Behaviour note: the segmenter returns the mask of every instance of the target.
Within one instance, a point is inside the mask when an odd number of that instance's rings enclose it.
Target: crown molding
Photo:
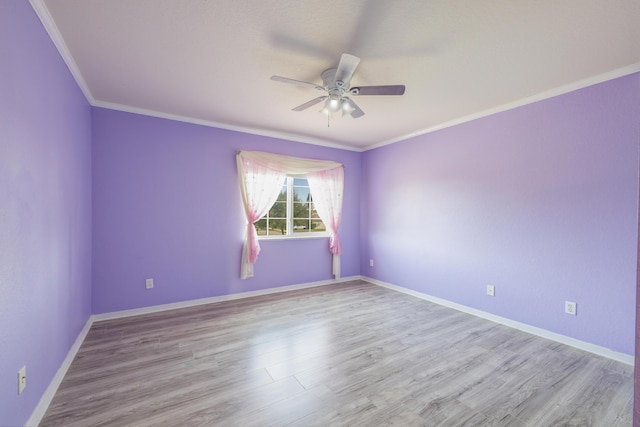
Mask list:
[[[29,0],[29,1],[87,100],[92,106],[200,125],[302,143],[356,152],[363,152],[378,148],[451,127],[502,112],[530,104],[594,85],[628,75],[640,72],[640,63],[636,63],[598,75],[590,77],[492,108],[458,118],[374,144],[363,147],[357,147],[324,140],[303,135],[246,126],[241,126],[167,113],[98,100],[94,98],[60,32],[43,0]]]
[[[91,106],[102,108],[143,115],[153,117],[211,127],[273,138],[343,150],[360,152],[364,150],[358,148],[300,135],[277,131],[245,126],[234,125],[202,119],[151,110],[115,103],[96,100]]]
[[[94,105],[95,100],[75,61],[50,13],[43,0],[28,0],[45,28],[48,34],[64,61],[89,104]]]
[[[515,101],[445,122],[425,129],[401,136],[365,147],[362,151],[367,151],[413,138],[422,135],[451,127],[502,112],[568,93],[604,82],[636,73],[640,71],[640,63],[636,63],[631,65],[617,69],[611,71],[574,82]]]
[[[337,149],[360,152],[364,150],[359,148],[301,135],[251,127],[234,125],[151,110],[114,103],[107,102],[95,99],[89,88],[57,26],[43,0],[29,0],[31,5],[67,66],[88,102],[92,106],[166,119],[251,134]]]

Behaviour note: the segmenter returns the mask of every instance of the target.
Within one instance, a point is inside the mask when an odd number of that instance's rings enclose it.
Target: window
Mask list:
[[[242,252],[240,278],[245,279],[253,277],[253,266],[256,262],[260,253],[259,235],[257,225],[261,227],[263,238],[278,237],[277,230],[280,237],[292,238],[296,236],[327,236],[329,243],[329,250],[332,255],[332,273],[336,278],[340,278],[340,255],[342,251],[338,234],[338,229],[341,220],[344,183],[344,166],[332,161],[300,158],[254,151],[239,151],[236,156],[241,194],[247,225]],[[279,220],[284,220],[279,229],[275,226]],[[315,193],[314,201],[310,194],[312,187]],[[283,206],[286,213],[278,213],[278,209],[283,210]],[[286,179],[286,189],[281,186]],[[294,206],[298,208],[295,213]]]
[[[305,178],[288,176],[276,201],[267,214],[258,220],[255,224],[258,235],[262,237],[285,236],[302,236],[314,233],[326,233],[326,228],[315,209],[308,182]]]

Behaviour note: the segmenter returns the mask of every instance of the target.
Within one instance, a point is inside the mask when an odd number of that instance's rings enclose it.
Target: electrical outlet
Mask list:
[[[26,386],[26,366],[23,366],[18,372],[18,394],[21,394],[24,390]]]
[[[154,282],[152,278],[148,278],[150,279],[146,279],[146,289],[152,289],[154,286]]]
[[[487,285],[486,290],[486,294],[490,296],[495,296],[495,287],[492,285]]]
[[[577,315],[577,303],[575,302],[565,301],[565,313],[572,315]]]
[[[370,259],[370,264],[369,262],[371,268],[372,267],[374,266],[374,260],[372,259]]]

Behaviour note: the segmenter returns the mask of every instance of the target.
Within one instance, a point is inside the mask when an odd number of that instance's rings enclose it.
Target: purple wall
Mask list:
[[[1,0],[0,5],[0,426],[21,425],[27,421],[90,315],[91,291],[91,138],[90,107],[29,3],[23,0]],[[23,365],[27,365],[27,386],[22,395],[17,396],[17,372]]]
[[[636,294],[636,314],[635,337],[635,359],[634,384],[633,427],[640,427],[640,246],[637,253],[637,268],[636,279],[637,283]],[[638,240],[640,243],[640,231],[639,230]],[[639,216],[639,228],[640,230],[640,218]]]
[[[0,425],[24,425],[91,314],[331,279],[327,238],[265,242],[253,278],[242,282],[238,277],[244,225],[234,158],[236,150],[260,150],[303,157],[335,160],[345,164],[345,205],[341,229],[343,277],[361,274],[629,354],[634,353],[638,219],[638,149],[640,138],[640,73],[363,153],[327,148],[97,108],[91,109],[29,4],[22,0],[1,0],[0,15]],[[29,384],[21,396],[16,393],[16,373],[26,364]],[[578,317],[563,314],[564,299],[578,302]],[[496,285],[496,298],[484,296],[485,284]],[[143,279],[153,276],[156,289],[146,291]],[[636,392],[636,413],[640,413],[640,396]]]
[[[361,274],[631,355],[634,347],[638,190],[638,154],[640,111],[640,74],[635,74],[363,153],[361,253]],[[564,314],[564,300],[576,301],[578,316]],[[485,296],[485,285],[495,284],[496,297]],[[369,267],[369,258],[375,259],[375,267]]]
[[[328,248],[328,238],[281,241],[262,241],[262,251],[255,267],[255,278],[239,280],[240,260],[245,224],[237,178],[235,156],[236,150],[258,150],[303,157],[333,160],[345,164],[345,197],[343,218],[340,233],[344,253],[342,259],[342,277],[359,275],[359,221],[360,153],[286,141],[111,110],[95,108],[93,112],[93,312],[100,313],[309,282],[331,279],[331,258]],[[155,282],[152,290],[145,289],[145,278],[153,277]]]

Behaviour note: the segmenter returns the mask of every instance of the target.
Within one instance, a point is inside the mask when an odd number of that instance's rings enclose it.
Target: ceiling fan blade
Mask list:
[[[347,87],[360,61],[361,60],[357,57],[346,53],[342,55],[340,61],[336,71],[334,80],[343,82],[345,87]]]
[[[271,80],[286,83],[292,84],[300,86],[307,87],[319,90],[325,90],[324,87],[318,85],[313,83],[302,81],[274,75],[274,76],[271,77]]]
[[[363,116],[364,112],[349,98],[348,97],[344,97],[344,102],[348,103],[349,107],[353,110],[349,113],[353,118],[358,118]]]
[[[405,91],[405,85],[383,85],[381,86],[366,86],[354,87],[350,89],[349,93],[353,95],[403,95]]]
[[[302,111],[318,103],[319,103],[327,98],[327,96],[321,96],[307,102],[299,106],[292,109],[294,111]]]

